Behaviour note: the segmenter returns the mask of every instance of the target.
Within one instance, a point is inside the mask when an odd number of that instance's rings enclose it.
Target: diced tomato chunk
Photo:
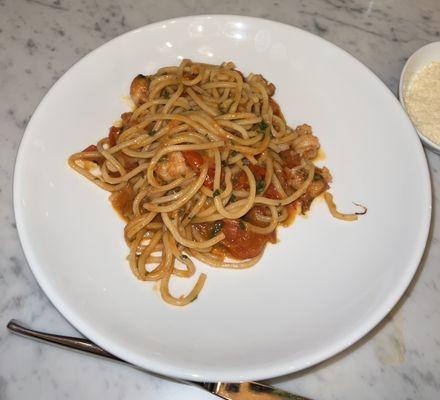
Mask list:
[[[233,176],[233,190],[249,190],[249,184],[247,176],[243,170]],[[266,170],[264,167],[257,165],[248,165],[255,178],[257,182],[265,179]]]
[[[215,167],[210,166],[208,169],[207,175],[204,182],[204,185],[212,190],[213,189],[215,172]]]
[[[270,242],[274,243],[276,240],[276,232],[266,235],[262,235],[248,230],[243,227],[243,223],[237,220],[226,220],[223,221],[222,231],[226,237],[220,243],[231,257],[237,259],[246,259],[256,257],[262,253],[267,243]]]
[[[271,183],[268,187],[264,194],[264,197],[271,199],[280,199],[281,197],[280,193],[276,190],[275,186]]]
[[[301,163],[301,156],[293,150],[289,149],[291,150],[285,150],[280,152],[279,154],[281,158],[284,162],[287,167],[290,168],[294,168],[300,165]]]
[[[270,97],[269,100],[269,104],[271,107],[274,115],[279,117],[282,118],[283,118],[283,116],[280,107],[277,102]]]
[[[108,139],[109,137],[109,143],[111,147],[115,146],[117,141],[117,138],[120,132],[120,128],[113,126],[109,129]]]
[[[83,150],[81,151],[84,152],[88,152],[97,151],[97,149],[96,145],[90,145]]]
[[[197,171],[200,167],[200,166],[204,164],[204,160],[202,155],[197,151],[190,150],[188,151],[183,151],[182,153],[188,166],[192,169]]]
[[[266,172],[266,170],[264,167],[257,165],[250,165],[249,167],[253,174],[256,180],[264,180]]]
[[[247,176],[246,176],[245,172],[241,171],[238,172],[238,173],[234,175],[232,180],[233,184],[233,189],[236,190],[245,190],[249,189],[249,185]]]

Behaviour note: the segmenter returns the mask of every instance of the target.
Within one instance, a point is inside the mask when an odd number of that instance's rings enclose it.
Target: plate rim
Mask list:
[[[335,341],[327,346],[325,350],[313,356],[309,356],[307,361],[303,360],[279,363],[274,366],[250,367],[251,372],[247,372],[232,375],[226,370],[214,372],[193,373],[168,361],[160,362],[152,358],[148,358],[148,367],[142,360],[147,360],[129,351],[107,339],[92,326],[82,321],[80,316],[73,312],[62,298],[57,295],[55,290],[46,279],[40,268],[25,230],[25,224],[20,206],[20,187],[19,178],[21,174],[22,156],[27,143],[31,138],[30,134],[34,122],[53,92],[73,70],[76,66],[87,61],[89,57],[99,50],[129,35],[135,35],[141,31],[174,21],[188,21],[212,19],[239,19],[255,23],[266,23],[273,24],[309,35],[351,58],[360,68],[364,68],[370,77],[381,85],[389,97],[401,108],[399,101],[384,82],[368,67],[347,51],[333,43],[319,36],[295,26],[264,18],[253,17],[233,14],[200,14],[167,19],[142,26],[129,31],[117,36],[95,48],[72,64],[44,95],[33,112],[20,141],[14,165],[13,180],[13,206],[18,235],[26,260],[36,280],[56,309],[79,331],[106,350],[142,369],[163,375],[182,379],[198,381],[227,381],[260,380],[282,376],[308,368],[332,357],[350,347],[364,337],[380,323],[398,303],[413,279],[418,269],[426,249],[430,230],[432,211],[432,190],[428,163],[420,139],[415,141],[416,145],[414,152],[420,160],[422,165],[422,172],[427,200],[425,217],[420,229],[424,231],[418,246],[413,250],[414,265],[408,264],[405,275],[401,276],[400,285],[393,288],[383,302],[381,307],[375,310],[365,322],[345,335],[345,341]],[[402,114],[412,126],[403,108]],[[413,127],[414,136],[418,138],[417,133]]]

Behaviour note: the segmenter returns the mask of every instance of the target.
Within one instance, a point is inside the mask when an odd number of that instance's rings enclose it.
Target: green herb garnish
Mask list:
[[[184,254],[180,256],[182,257],[180,258],[184,259],[188,259],[188,256]]]
[[[243,159],[242,160],[242,164],[245,166],[249,165],[249,160],[245,158]]]
[[[241,220],[239,220],[239,227],[241,230],[245,230],[246,226],[244,222]]]
[[[219,195],[221,194],[219,193],[221,193],[219,189],[216,189],[213,193],[213,197],[215,197]]]
[[[233,194],[232,194],[229,200],[229,203],[233,203],[237,201],[237,199],[235,195]]]
[[[239,154],[238,153],[238,152],[234,150],[231,151],[231,156],[234,157]]]
[[[314,181],[323,180],[323,178],[320,174],[316,174],[315,172],[313,179]]]
[[[256,193],[259,194],[263,192],[265,187],[265,181],[263,180],[258,180],[256,183]]]
[[[196,300],[197,300],[198,296],[199,295],[196,295],[193,300],[190,301],[193,302]]]
[[[149,132],[148,133],[149,136],[153,136],[158,132],[154,130],[153,130]]]
[[[220,112],[223,114],[226,114],[228,112],[228,108],[226,107],[222,104],[223,105],[221,105],[218,107]]]
[[[223,222],[221,221],[216,221],[212,230],[212,237],[214,237],[220,233],[222,229],[223,225]]]
[[[257,127],[260,132],[264,132],[267,129],[268,125],[265,121],[261,121],[258,125],[257,123]]]

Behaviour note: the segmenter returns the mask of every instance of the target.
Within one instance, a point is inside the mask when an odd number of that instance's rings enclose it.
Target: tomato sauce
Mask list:
[[[109,129],[108,139],[109,137],[109,145],[112,147],[116,145],[118,135],[119,135],[121,129],[117,127],[113,126]]]
[[[132,209],[132,205],[134,196],[134,192],[131,186],[127,185],[124,189],[118,191],[111,194],[109,199],[113,207],[118,214],[124,221],[128,222],[130,217],[133,213]]]
[[[183,151],[182,153],[185,159],[186,164],[195,171],[198,171],[205,162],[205,160],[201,153],[197,151],[190,150],[188,151]],[[205,177],[204,185],[212,190],[213,188],[215,172],[215,167],[213,164],[212,160],[207,160],[209,165],[206,178]],[[222,183],[224,180],[224,173],[222,170],[221,181]]]
[[[239,260],[243,260],[255,257],[261,254],[268,242],[272,243],[276,243],[276,234],[275,232],[265,235],[258,234],[247,229],[242,221],[225,219],[226,220],[221,221],[221,229],[218,231],[223,233],[225,237],[215,248],[214,254],[215,253],[230,257]],[[217,223],[203,223],[194,225],[202,236],[207,239],[211,237]]]

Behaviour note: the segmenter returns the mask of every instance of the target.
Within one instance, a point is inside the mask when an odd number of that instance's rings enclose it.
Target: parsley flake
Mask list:
[[[261,121],[257,126],[258,126],[258,130],[261,132],[263,132],[267,129],[268,125],[265,121]]]
[[[258,180],[256,183],[256,193],[259,194],[263,192],[265,187],[265,181],[263,180]]]

